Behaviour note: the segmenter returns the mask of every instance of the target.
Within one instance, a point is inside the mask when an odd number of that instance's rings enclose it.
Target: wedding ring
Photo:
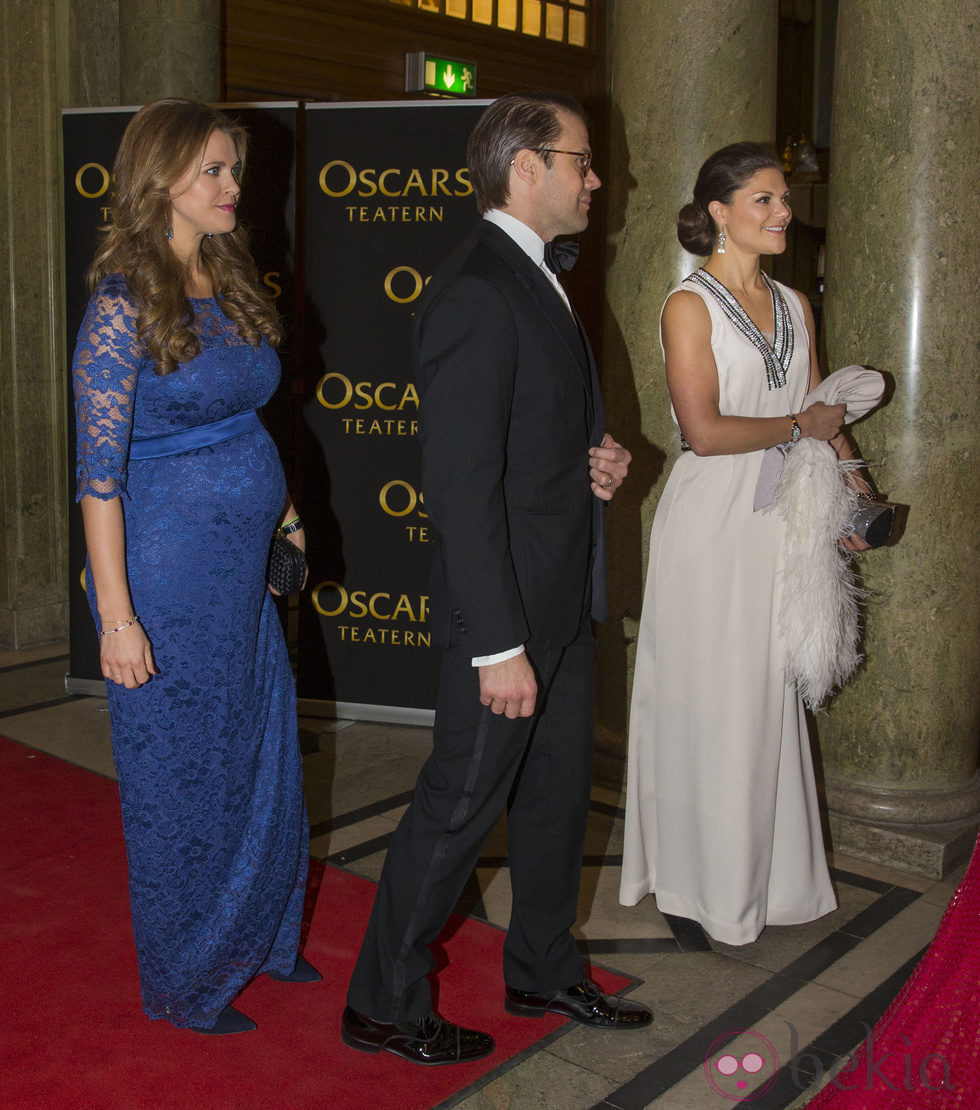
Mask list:
[[[611,475],[607,480],[605,484],[607,488],[611,486],[613,482],[613,479]]]

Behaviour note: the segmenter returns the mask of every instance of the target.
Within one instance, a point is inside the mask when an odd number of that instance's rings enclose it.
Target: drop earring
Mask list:
[[[723,227],[718,236],[718,244],[716,253],[720,255],[726,254],[727,232]]]
[[[166,238],[171,241],[173,237],[173,227],[170,225],[168,225],[165,232]]]

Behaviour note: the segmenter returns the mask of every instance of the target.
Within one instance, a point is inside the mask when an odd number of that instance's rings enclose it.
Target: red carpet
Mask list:
[[[240,1008],[259,1024],[255,1033],[210,1039],[145,1017],[140,1009],[135,954],[130,926],[124,850],[116,783],[0,737],[3,830],[0,869],[0,935],[4,940],[0,971],[0,1107],[27,1110],[428,1110],[481,1078],[562,1025],[558,1019],[528,1020],[508,1017],[502,1008],[501,931],[472,920],[453,919],[444,936],[438,990],[443,1012],[463,1024],[492,1031],[498,1050],[486,1060],[459,1067],[420,1068],[384,1053],[373,1056],[347,1049],[338,1038],[346,986],[374,895],[374,884],[331,867],[311,866],[311,892],[320,878],[305,954],[324,974],[324,983],[308,985],[277,984],[262,976],[240,996]],[[608,991],[620,990],[630,980],[595,968],[595,979]]]

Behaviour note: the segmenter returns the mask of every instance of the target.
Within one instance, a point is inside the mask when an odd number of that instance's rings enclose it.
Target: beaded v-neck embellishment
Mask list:
[[[684,280],[705,288],[715,297],[727,317],[753,344],[763,357],[769,390],[785,386],[794,348],[794,334],[788,307],[777,286],[762,271],[762,276],[771,295],[773,304],[775,333],[771,345],[729,290],[711,274],[702,268],[688,276]]]

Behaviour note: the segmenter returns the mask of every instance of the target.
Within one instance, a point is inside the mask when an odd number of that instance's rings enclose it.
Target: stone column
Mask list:
[[[5,294],[0,299],[0,496],[4,531],[0,540],[0,647],[27,647],[63,637],[67,627],[66,502],[65,422],[66,403],[62,300],[58,263],[61,256],[60,117],[59,47],[67,37],[67,10],[54,0],[6,0],[0,7],[0,103],[5,124],[0,130],[0,280]]]
[[[169,93],[214,100],[220,95],[220,0],[5,0],[0,6],[0,139],[0,283],[6,292],[0,299],[0,501],[3,529],[0,535],[0,647],[23,649],[65,638],[67,631],[66,507],[71,492],[65,450],[68,403],[67,349],[65,339],[60,129],[62,108],[137,103]]]
[[[967,0],[952,7],[928,0],[841,0],[838,30],[827,249],[827,345],[831,367],[860,361],[885,372],[894,390],[887,405],[855,428],[855,438],[883,495],[910,507],[905,532],[895,545],[864,555],[859,563],[867,590],[866,664],[818,721],[832,836],[838,849],[936,876],[972,846],[980,803],[977,774],[980,653],[980,498],[976,256],[976,187],[980,149],[976,29],[980,22],[980,0]]]
[[[609,510],[610,616],[600,634],[598,712],[599,752],[623,758],[629,694],[651,522],[667,471],[679,451],[678,435],[670,415],[659,337],[659,315],[667,292],[699,263],[677,243],[675,217],[679,208],[689,200],[698,168],[710,152],[736,140],[774,141],[778,0],[617,0],[611,7],[611,103],[609,165],[599,168],[608,207],[607,275],[602,368],[608,429],[634,453],[630,477]]]
[[[211,102],[219,100],[221,89],[221,33],[220,0],[126,0],[119,8],[121,102],[128,104],[142,104],[167,96],[180,96]]]

